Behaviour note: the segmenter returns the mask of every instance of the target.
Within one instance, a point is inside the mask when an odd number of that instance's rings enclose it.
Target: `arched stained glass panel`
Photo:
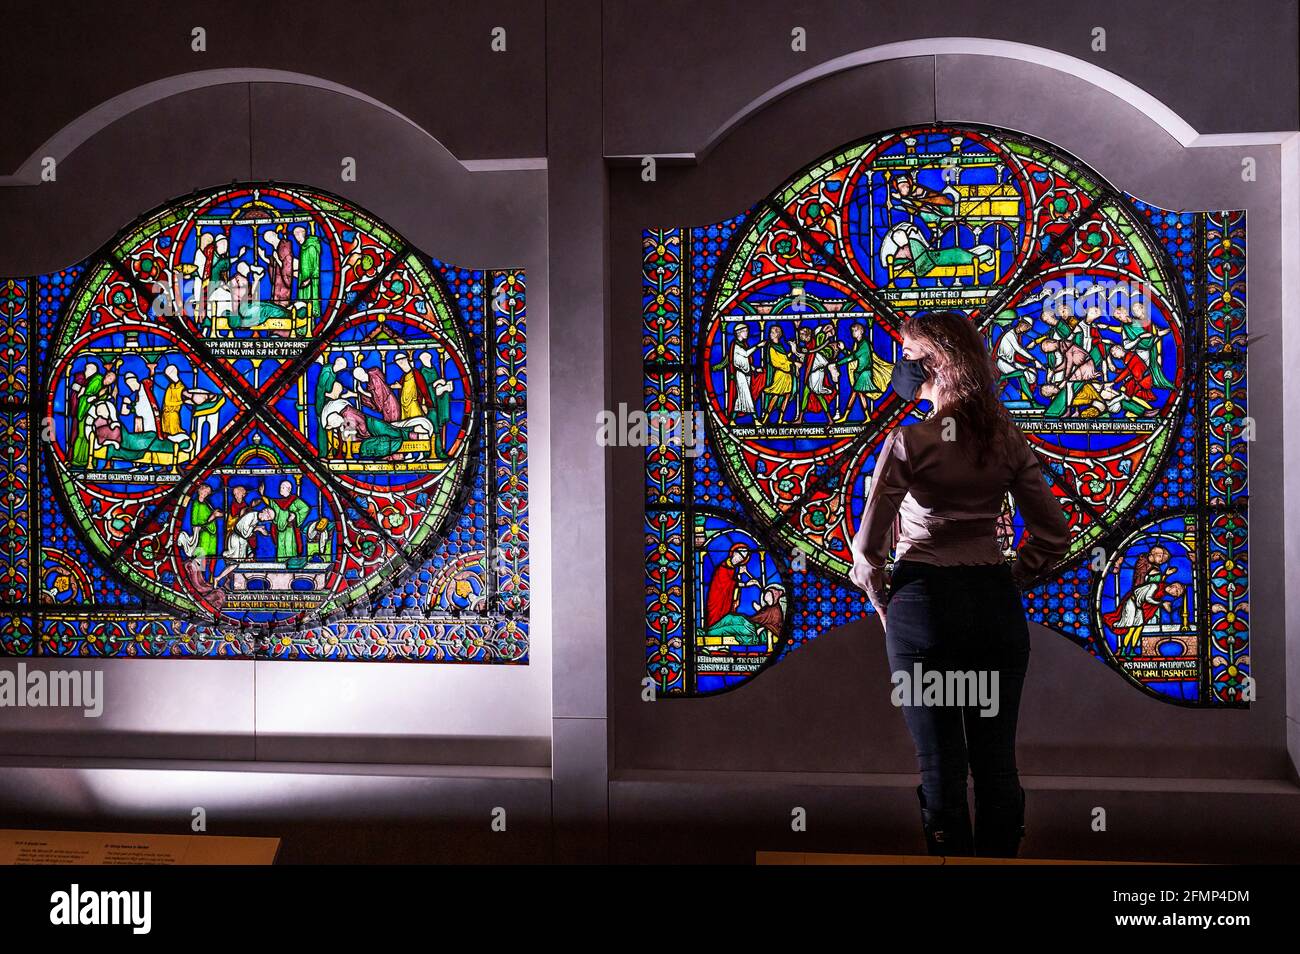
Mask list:
[[[1181,704],[1235,704],[1248,669],[1245,557],[1245,213],[1167,212],[1120,193],[1074,157],[1022,134],[969,125],[935,125],[873,135],[817,161],[740,217],[713,226],[647,231],[644,237],[644,347],[647,411],[701,417],[708,437],[703,447],[682,446],[671,429],[647,453],[647,658],[660,692],[694,696],[739,686],[815,635],[871,610],[848,580],[851,541],[884,435],[927,413],[887,387],[905,317],[924,310],[961,310],[983,331],[997,363],[1003,400],[1039,456],[1051,488],[1068,515],[1073,539],[1069,553],[1026,594],[1031,617],[1080,643],[1144,691]],[[701,562],[698,519],[704,512],[744,529],[777,572],[764,581]],[[1002,536],[1009,560],[1024,536],[1013,499],[1007,499]]]

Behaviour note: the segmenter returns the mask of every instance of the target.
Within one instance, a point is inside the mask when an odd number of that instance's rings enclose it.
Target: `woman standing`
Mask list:
[[[930,854],[1015,857],[1023,831],[1024,799],[1015,761],[1015,736],[1019,702],[1029,655],[1029,636],[1019,589],[1065,554],[1070,540],[1066,517],[1046,485],[1037,458],[997,397],[997,377],[982,336],[964,314],[942,312],[917,315],[903,324],[903,357],[894,367],[891,386],[904,401],[928,400],[935,410],[925,422],[893,429],[882,445],[855,542],[852,581],[867,593],[885,628],[891,671],[912,677],[918,664],[923,672],[974,672],[997,691],[993,704],[904,705],[904,716],[916,747],[922,782],[917,791]],[[1012,566],[1005,563],[995,530],[1008,492],[1019,511],[1027,536]],[[975,823],[973,833],[966,796],[968,768],[975,786]],[[892,580],[885,575],[896,518],[899,526]]]

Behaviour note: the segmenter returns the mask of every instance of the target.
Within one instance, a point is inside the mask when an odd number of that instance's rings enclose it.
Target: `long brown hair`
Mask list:
[[[997,392],[998,376],[983,337],[969,318],[959,312],[941,311],[917,314],[904,321],[901,331],[925,346],[928,353],[925,365],[934,388],[936,404],[957,420],[959,441],[981,467],[990,453],[1001,446],[1011,427],[1010,417]]]

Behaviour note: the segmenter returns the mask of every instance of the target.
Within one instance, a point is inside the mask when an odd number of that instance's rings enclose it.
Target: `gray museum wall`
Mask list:
[[[172,80],[202,70],[270,68],[332,82],[365,95],[431,133],[453,154],[463,159],[508,159],[545,156],[545,5],[527,0],[482,0],[473,4],[392,0],[363,10],[340,0],[319,0],[306,9],[277,11],[259,0],[225,0],[218,4],[188,0],[138,0],[129,5],[84,3],[77,0],[4,0],[5,31],[0,37],[0,62],[5,63],[6,81],[0,95],[9,129],[0,145],[0,175],[17,170],[39,145],[63,133],[93,108],[162,80]],[[484,57],[493,27],[506,28],[507,52]],[[206,30],[206,51],[192,50],[191,31],[198,26]]]
[[[610,0],[605,5],[604,67],[606,148],[608,156],[679,155],[702,156],[720,128],[748,105],[780,90],[794,78],[863,51],[891,49],[890,45],[931,38],[970,38],[1027,45],[1027,53],[1052,51],[1079,59],[1121,77],[1169,107],[1203,135],[1295,130],[1300,123],[1294,89],[1299,41],[1293,0],[1255,0],[1229,5],[1207,0],[1182,0],[1178,3],[1104,0],[1078,5],[1045,3],[1038,0],[973,0],[920,4],[908,0],[820,1],[720,0],[704,4],[690,0]],[[791,50],[791,31],[798,26],[806,30],[807,52]],[[1105,30],[1106,51],[1093,52],[1093,30]],[[992,101],[1017,97],[1011,84],[991,92]]]

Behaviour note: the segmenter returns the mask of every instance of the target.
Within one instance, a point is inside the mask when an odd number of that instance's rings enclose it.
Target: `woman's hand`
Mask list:
[[[855,552],[851,569],[849,575],[851,582],[870,597],[870,577],[871,569],[865,558]]]
[[[885,622],[886,616],[884,603],[880,599],[879,593],[871,587],[872,577],[874,572],[865,559],[855,551],[853,562],[849,575],[851,582],[867,595],[881,621],[883,629]]]

